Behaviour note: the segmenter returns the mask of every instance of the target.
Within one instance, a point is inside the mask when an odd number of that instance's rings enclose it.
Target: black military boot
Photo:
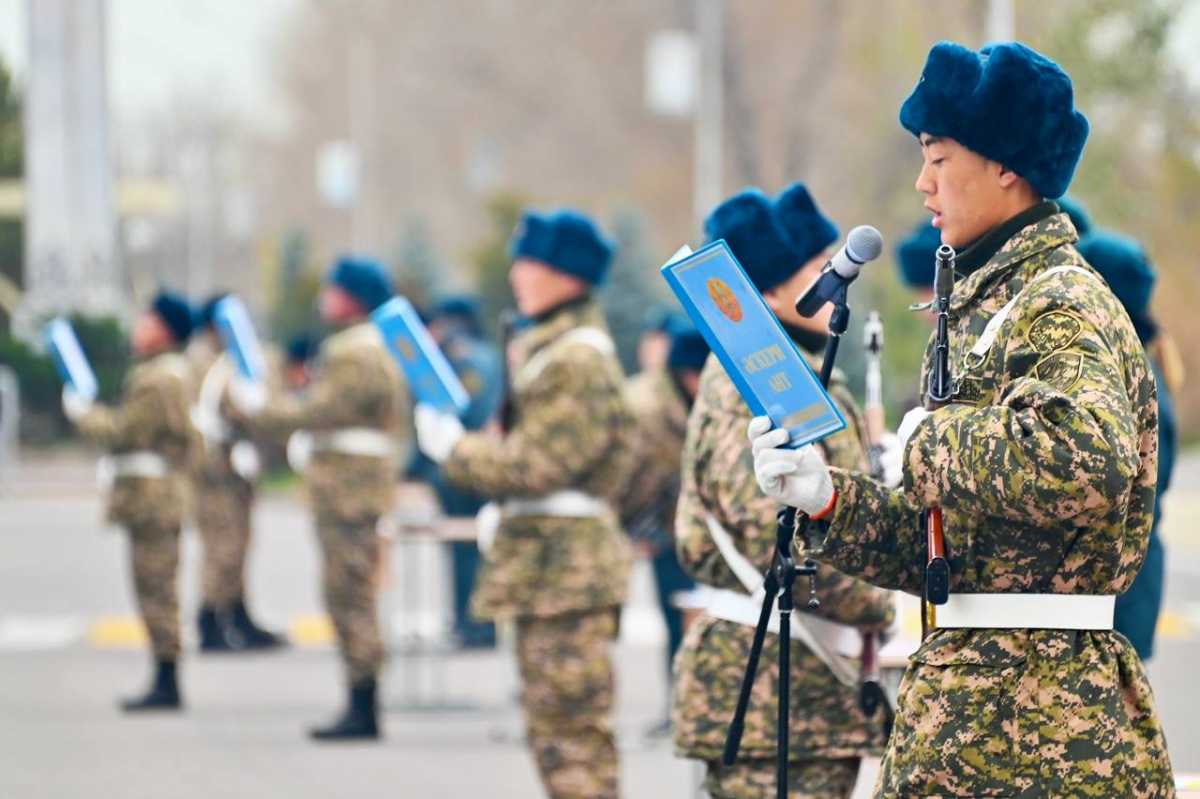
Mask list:
[[[229,624],[238,635],[243,647],[247,649],[267,649],[286,645],[286,640],[282,635],[262,629],[253,621],[249,615],[243,599],[239,598],[233,605],[229,617]]]
[[[199,636],[199,648],[201,652],[211,653],[218,652],[229,652],[238,649],[242,638],[232,629],[225,613],[219,613],[211,605],[203,605],[199,612],[197,620]]]
[[[310,737],[319,741],[377,739],[381,735],[377,719],[376,683],[373,678],[350,687],[349,705],[343,715],[329,726],[310,730]]]
[[[182,708],[182,701],[178,688],[175,661],[159,660],[156,664],[156,672],[153,684],[145,695],[121,701],[121,709],[126,712],[135,712],[155,710],[178,710]]]

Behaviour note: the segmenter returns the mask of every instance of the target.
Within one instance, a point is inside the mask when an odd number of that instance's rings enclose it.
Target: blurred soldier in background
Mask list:
[[[245,565],[251,541],[254,483],[260,470],[260,455],[245,429],[223,411],[227,390],[236,370],[233,360],[224,353],[215,327],[214,311],[226,294],[220,292],[207,300],[198,310],[194,318],[195,335],[188,351],[194,370],[194,382],[197,392],[192,417],[205,445],[193,480],[195,521],[203,544],[201,575],[201,606],[197,617],[201,652],[262,649],[280,646],[283,638],[259,627],[250,617],[245,602]]]
[[[510,280],[519,310],[530,322],[512,342],[512,423],[502,437],[464,431],[457,419],[421,405],[417,410],[417,434],[422,451],[442,465],[447,480],[502,502],[499,525],[472,602],[477,615],[487,618],[515,617],[518,659],[529,739],[545,789],[553,799],[610,799],[618,794],[617,752],[610,720],[614,697],[611,651],[630,569],[630,548],[610,504],[630,467],[626,438],[632,422],[622,394],[623,375],[601,312],[590,291],[604,277],[612,258],[612,246],[589,219],[571,210],[547,214],[526,212],[513,238]]]
[[[651,373],[665,366],[671,343],[671,332],[675,324],[686,319],[680,312],[660,307],[648,313],[644,322],[641,336],[638,341],[637,360],[639,370],[645,373]]]
[[[391,297],[391,285],[382,267],[370,260],[343,256],[331,269],[318,300],[323,321],[340,329],[323,341],[311,385],[303,395],[279,394],[267,397],[239,379],[232,384],[234,401],[255,429],[281,439],[290,436],[289,459],[304,475],[322,552],[324,599],[335,628],[349,686],[348,706],[339,720],[310,732],[317,739],[378,738],[377,681],[385,656],[376,612],[377,579],[383,541],[376,533],[380,517],[392,509],[402,432],[408,429],[408,395],[397,366],[368,314]]]
[[[191,371],[181,352],[192,332],[192,311],[185,299],[164,290],[137,320],[130,340],[136,363],[126,377],[121,404],[114,409],[91,403],[67,387],[63,393],[64,412],[86,438],[108,451],[101,464],[110,483],[107,518],[128,531],[135,592],[156,663],[155,677],[146,695],[121,703],[125,711],[181,708],[182,702],[177,680],[177,665],[180,654],[179,609],[177,583],[181,526],[187,509],[189,482],[198,444],[189,416],[192,393]]]
[[[941,244],[941,234],[938,229],[929,224],[928,220],[923,220],[915,226],[908,236],[900,241],[895,250],[897,266],[902,281],[917,297],[915,304],[928,305],[933,298],[934,267],[936,250]],[[932,324],[933,318],[930,314],[929,318]]]
[[[759,586],[744,584],[742,574],[762,575],[771,563],[776,537],[778,504],[760,494],[743,436],[752,415],[716,357],[711,355],[700,379],[699,397],[689,419],[676,531],[680,561],[694,578],[713,589],[710,606],[688,633],[678,659],[674,717],[677,752],[709,763],[705,788],[714,799],[756,799],[772,793],[775,777],[778,633],[768,634],[750,701],[740,758],[732,767],[721,763],[721,754],[758,620],[761,600],[752,596]],[[849,797],[863,756],[880,753],[886,740],[882,718],[867,719],[860,708],[857,675],[844,650],[858,646],[861,632],[882,632],[895,620],[891,595],[825,567],[817,575],[821,622],[806,621],[807,613],[793,614],[791,697],[790,797]],[[814,370],[819,369],[832,305],[808,320],[795,312],[794,301],[819,273],[838,234],[834,225],[818,210],[803,184],[794,184],[774,202],[755,189],[747,189],[719,205],[704,223],[708,240],[724,239]],[[865,423],[839,371],[829,390],[849,426],[820,443],[825,460],[857,472],[869,469]],[[803,625],[816,632],[822,652],[798,640]]]
[[[293,392],[299,392],[305,390],[311,381],[313,361],[318,353],[319,346],[317,337],[311,334],[302,334],[292,338],[287,345],[283,365],[283,384],[286,389]]]
[[[1150,302],[1156,274],[1142,247],[1131,239],[1104,231],[1095,231],[1083,238],[1077,247],[1085,260],[1103,276],[1129,315],[1139,339],[1148,354],[1157,387],[1158,423],[1158,442],[1157,487],[1149,545],[1141,569],[1128,590],[1116,599],[1114,628],[1128,638],[1143,661],[1149,660],[1154,650],[1154,639],[1164,590],[1165,552],[1159,533],[1163,496],[1169,487],[1177,449],[1177,425],[1172,398],[1181,390],[1183,377],[1181,361],[1171,340],[1150,314]]]
[[[480,430],[494,418],[503,398],[504,391],[502,366],[496,348],[484,338],[478,301],[469,296],[452,296],[441,300],[430,312],[428,328],[470,396],[470,404],[460,418],[466,431]],[[466,648],[489,648],[495,645],[495,627],[493,622],[482,622],[471,618],[469,603],[480,561],[479,547],[475,541],[454,541],[449,544],[453,570],[454,634],[459,644]],[[451,484],[443,478],[436,463],[418,452],[414,471],[430,482],[436,492],[443,511],[447,517],[475,517],[486,500],[471,491]]]
[[[665,328],[669,347],[661,365],[646,367],[626,383],[625,396],[633,416],[634,429],[629,439],[634,452],[628,483],[617,505],[622,524],[640,554],[649,559],[653,567],[659,604],[668,633],[666,655],[668,686],[672,681],[672,664],[692,615],[675,605],[676,597],[694,588],[694,582],[682,569],[675,551],[674,522],[679,495],[681,459],[688,417],[698,390],[700,373],[710,350],[703,337],[684,316],[664,317],[671,321],[651,329],[650,335],[659,335],[658,330]],[[669,717],[647,732],[653,738],[670,733]]]

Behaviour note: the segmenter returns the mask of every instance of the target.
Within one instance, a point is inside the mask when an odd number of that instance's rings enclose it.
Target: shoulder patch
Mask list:
[[[1039,316],[1032,324],[1027,335],[1029,342],[1035,351],[1044,355],[1058,351],[1068,346],[1080,335],[1082,324],[1077,316],[1065,311],[1055,310]]]
[[[1040,380],[1063,392],[1069,392],[1076,384],[1081,376],[1082,368],[1082,354],[1075,352],[1059,352],[1048,355],[1038,362],[1034,369],[1035,376]]]

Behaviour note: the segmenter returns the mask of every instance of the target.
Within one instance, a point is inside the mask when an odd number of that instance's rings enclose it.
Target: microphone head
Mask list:
[[[864,264],[879,257],[883,248],[883,239],[878,230],[868,225],[862,225],[852,229],[847,236],[846,243],[830,261],[830,267],[846,280],[854,280]]]

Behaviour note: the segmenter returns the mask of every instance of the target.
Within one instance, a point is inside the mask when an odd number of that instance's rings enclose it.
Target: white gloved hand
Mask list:
[[[242,413],[252,417],[261,412],[267,403],[267,388],[262,382],[248,380],[239,375],[234,377],[229,384],[229,397],[234,406]]]
[[[418,404],[415,410],[414,419],[417,436],[418,446],[425,455],[438,464],[446,461],[465,432],[464,427],[457,417],[441,411],[427,404]]]
[[[230,462],[232,470],[245,480],[251,482],[255,481],[261,472],[261,459],[257,447],[249,440],[238,440],[232,446],[230,452]]]
[[[903,447],[899,437],[892,433],[884,433],[879,442],[880,449],[879,456],[879,462],[882,469],[882,481],[888,488],[898,488],[903,481]]]
[[[899,440],[899,449],[903,458],[903,452],[906,447],[909,440],[920,423],[932,413],[921,407],[914,407],[905,414],[897,430],[896,434]]]
[[[771,429],[772,423],[768,417],[756,417],[751,422],[747,431],[752,447],[757,482],[764,494],[779,502],[796,508],[810,515],[818,514],[827,509],[835,495],[830,473],[819,452],[811,444],[797,449],[783,449],[790,437],[785,429]]]
[[[71,422],[76,423],[92,409],[93,402],[77,392],[68,385],[64,385],[62,393],[62,407],[65,415]]]
[[[491,550],[501,522],[502,514],[500,505],[495,502],[488,502],[481,507],[475,518],[477,537],[477,544],[480,551],[485,554]]]
[[[285,450],[287,463],[294,473],[303,474],[306,470],[312,456],[314,443],[312,434],[304,430],[298,430],[290,435],[287,441]]]

